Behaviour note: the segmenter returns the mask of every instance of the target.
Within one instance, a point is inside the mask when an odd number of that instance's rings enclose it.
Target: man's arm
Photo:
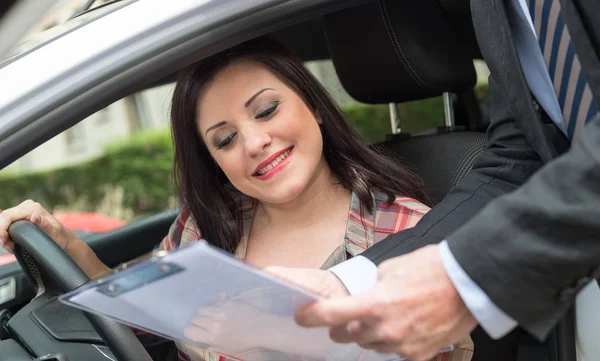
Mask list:
[[[510,112],[510,108],[504,96],[498,89],[492,76],[490,76],[489,92],[490,100],[490,125],[487,132],[488,144],[483,154],[478,157],[472,169],[454,189],[437,205],[423,217],[415,227],[390,236],[368,249],[360,256],[342,263],[330,270],[346,285],[351,294],[359,294],[373,287],[377,279],[377,271],[373,265],[367,265],[368,260],[378,264],[390,258],[408,253],[426,245],[438,243],[469,220],[489,202],[500,195],[513,191],[521,185],[544,164],[530,145],[521,129]],[[495,349],[502,349],[503,353],[484,356],[490,359],[514,358],[516,351],[515,345],[519,332],[512,332],[500,341],[491,339],[489,335],[496,337],[505,333],[509,328],[496,327],[507,322],[497,322],[498,318],[489,318],[477,320],[483,325],[472,333],[473,340],[480,345],[486,345],[494,341]],[[492,302],[483,303],[479,302],[485,295],[464,300],[476,317],[495,307]],[[556,133],[557,139],[561,137],[560,131],[550,123],[539,126],[551,128],[547,131]],[[358,260],[363,256],[368,259]],[[469,292],[463,287],[462,292]],[[470,291],[469,295],[478,294]],[[474,301],[477,306],[473,308]]]
[[[450,249],[446,240],[439,244],[438,250],[439,256],[445,271],[453,285],[467,307],[478,323],[492,339],[499,339],[517,327],[517,322],[498,307],[472,279],[467,274],[458,263]]]
[[[585,126],[581,138],[570,151],[543,168],[518,190],[495,201],[488,206],[476,217],[449,237],[448,241],[452,254],[471,279],[480,286],[496,305],[506,312],[531,333],[542,340],[572,303],[578,291],[592,280],[600,275],[598,267],[600,263],[600,118]]]
[[[514,190],[524,183],[529,177],[542,167],[543,163],[527,141],[523,132],[514,119],[504,96],[498,90],[491,75],[489,88],[490,96],[490,112],[492,116],[487,134],[488,144],[485,150],[477,159],[472,169],[463,179],[445,198],[423,217],[415,227],[392,235],[365,251],[362,255],[378,264],[390,258],[408,253],[429,244],[438,243],[469,220],[494,198]]]

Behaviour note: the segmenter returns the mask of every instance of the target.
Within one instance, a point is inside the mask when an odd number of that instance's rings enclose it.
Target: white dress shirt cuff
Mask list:
[[[374,287],[376,285],[378,278],[378,269],[376,265],[366,257],[360,255],[332,267],[329,270],[339,278],[351,295],[356,295]]]
[[[439,253],[444,267],[450,279],[467,307],[481,326],[492,339],[499,339],[505,335],[517,326],[517,322],[493,303],[493,302],[477,284],[473,281],[459,264],[453,255],[446,241],[442,241],[439,245]]]

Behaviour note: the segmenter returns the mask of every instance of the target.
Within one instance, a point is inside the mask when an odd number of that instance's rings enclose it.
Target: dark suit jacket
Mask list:
[[[541,339],[546,336],[574,301],[577,292],[600,274],[600,116],[585,127],[580,138],[568,152],[543,168],[518,190],[493,202],[475,218],[448,238],[451,250],[465,270],[496,304],[514,318],[531,333]],[[597,1],[580,0],[572,1],[562,0],[562,8],[578,55],[597,102],[600,100],[600,59],[597,47],[592,45],[598,34],[593,33],[593,23],[587,23],[579,10],[587,6],[599,8]],[[474,258],[473,244],[480,250]]]
[[[423,218],[416,227],[391,236],[367,250],[363,255],[369,258],[377,264],[389,258],[407,253],[428,244],[438,243],[464,224],[494,198],[517,189],[546,163],[565,151],[569,146],[568,140],[544,113],[533,99],[522,73],[502,0],[472,0],[472,14],[476,33],[480,48],[491,72],[489,82],[490,110],[490,125],[487,131],[488,144],[484,152],[475,162],[473,168],[453,190]]]
[[[521,71],[503,0],[472,0],[472,16],[481,51],[490,68],[491,124],[488,131],[489,145],[462,182],[414,228],[387,238],[363,254],[377,263],[444,239],[448,240],[453,254],[468,274],[498,306],[518,321],[520,325],[539,338],[544,338],[571,304],[577,291],[598,274],[597,267],[600,263],[600,152],[600,120],[586,126],[583,136],[573,149],[541,170],[543,166],[568,150],[569,143],[533,100]],[[487,206],[483,208],[492,198],[509,193]],[[576,46],[578,53],[583,48]]]

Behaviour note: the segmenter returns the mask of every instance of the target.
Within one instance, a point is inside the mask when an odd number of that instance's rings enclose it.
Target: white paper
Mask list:
[[[278,361],[293,359],[285,354],[293,354],[295,359],[310,360],[363,360],[368,361],[401,360],[397,355],[385,355],[362,349],[355,344],[336,344],[328,337],[328,328],[302,328],[295,323],[293,315],[299,307],[317,300],[318,296],[283,282],[202,241],[140,263],[103,279],[98,280],[60,297],[60,301],[77,308],[109,317],[126,324],[182,343],[185,350],[199,346],[241,359],[251,361]],[[182,269],[169,275],[124,292],[119,291],[151,274],[155,274],[162,267],[167,270]],[[111,291],[117,292],[117,296],[106,295]]]

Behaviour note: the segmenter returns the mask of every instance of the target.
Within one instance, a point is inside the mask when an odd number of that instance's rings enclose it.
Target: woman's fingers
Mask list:
[[[207,329],[215,322],[218,321],[211,317],[205,316],[193,316],[191,320],[191,324],[200,327]]]
[[[195,325],[189,325],[184,328],[184,336],[188,339],[197,342],[207,342],[207,341],[210,337],[211,333],[209,332],[205,328],[199,327]]]
[[[5,249],[12,250],[14,249],[14,244],[10,237],[8,233],[9,226],[16,221],[25,219],[29,220],[37,208],[37,204],[30,200],[28,200],[23,202],[17,206],[3,211],[0,215],[0,237],[2,244]]]
[[[205,306],[207,307],[202,307],[198,309],[197,310],[197,315],[201,317],[204,317],[213,319],[218,318],[222,319],[223,317],[223,308],[215,306]]]
[[[0,230],[4,231],[8,231],[9,226],[13,223],[19,220],[28,220],[33,222],[35,214],[35,220],[40,220],[41,215],[46,212],[40,204],[29,200],[28,200],[23,202],[17,206],[3,211],[0,215]]]
[[[3,231],[0,231],[0,242],[2,247],[7,251],[11,253],[14,253],[14,244],[10,239],[7,232]]]
[[[218,342],[223,335],[224,330],[223,325],[221,322],[199,316],[194,316],[189,325],[184,328],[184,336],[189,339],[197,342],[215,344],[213,343]]]
[[[42,230],[52,238],[64,249],[67,242],[64,228],[49,212],[44,209],[42,205],[31,200],[26,200],[17,206],[3,211],[0,215],[0,239],[4,248],[10,250],[14,249],[14,243],[10,238],[8,231],[9,226],[13,223],[20,220],[27,220],[38,226]]]
[[[41,211],[35,211],[30,218],[30,221],[37,226],[56,242],[64,249],[66,248],[66,235],[65,230],[63,225],[59,222],[48,212],[47,212],[43,207]]]

